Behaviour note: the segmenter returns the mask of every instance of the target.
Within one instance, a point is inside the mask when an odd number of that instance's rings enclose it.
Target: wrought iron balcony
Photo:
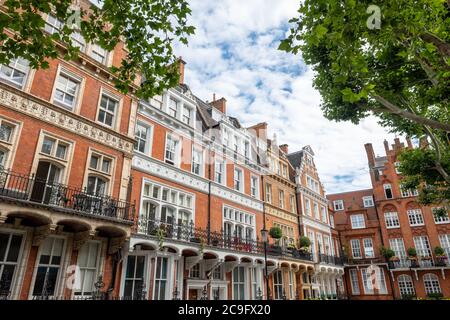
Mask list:
[[[414,259],[404,258],[396,260],[391,260],[388,264],[390,269],[409,269],[437,267],[450,267],[449,261],[447,257],[436,257],[436,259],[434,260],[430,258],[422,258]]]
[[[134,204],[104,195],[88,192],[84,189],[69,186],[58,183],[52,183],[47,180],[37,178],[33,175],[30,176],[16,173],[5,169],[0,169],[0,197],[7,199],[16,200],[33,204],[46,206],[56,210],[61,209],[69,210],[92,216],[106,217],[117,220],[130,222],[134,221]]]
[[[218,232],[214,231],[209,231],[201,228],[195,227],[193,221],[186,223],[178,223],[170,221],[165,221],[140,217],[138,222],[137,231],[138,234],[143,234],[163,240],[172,240],[185,242],[235,251],[247,253],[260,254],[264,254],[264,243],[258,240],[244,238],[236,234],[228,234],[222,230]],[[267,254],[271,256],[279,256],[302,260],[307,260],[312,261],[311,255],[292,248],[274,246],[267,244]]]
[[[344,264],[344,258],[342,257],[333,256],[324,254],[318,254],[318,259],[319,263],[323,263],[333,265],[340,265],[340,266]]]

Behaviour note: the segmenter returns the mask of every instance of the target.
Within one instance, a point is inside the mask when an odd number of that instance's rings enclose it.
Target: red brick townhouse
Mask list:
[[[268,295],[274,299],[295,299],[297,290],[294,273],[289,279],[288,270],[305,271],[311,263],[307,257],[296,256],[288,248],[269,241],[266,247],[269,290],[266,290],[265,261],[261,230],[272,225],[269,218],[264,222],[264,198],[262,188],[262,179],[269,171],[263,162],[267,151],[264,128],[244,128],[237,119],[227,114],[226,100],[222,98],[208,103],[195,96],[184,82],[184,61],[180,70],[180,85],[148,101],[140,101],[135,129],[136,141],[132,167],[133,188],[131,197],[136,203],[138,214],[135,233],[131,238],[128,252],[124,254],[120,295],[132,299],[265,299]],[[284,201],[288,202],[290,193],[286,192]],[[288,177],[284,175],[285,184],[289,186]],[[295,216],[292,206],[289,216]],[[277,280],[272,281],[274,273]],[[293,239],[295,234],[288,233]]]
[[[32,70],[26,60],[19,58],[0,66],[0,273],[1,295],[10,299],[28,299],[54,297],[72,298],[89,296],[96,290],[95,283],[105,292],[114,294],[119,275],[118,270],[121,248],[130,236],[133,220],[133,206],[127,200],[130,170],[134,141],[133,119],[137,106],[137,100],[130,95],[123,95],[114,88],[108,66],[118,65],[127,53],[121,43],[112,52],[107,52],[94,43],[88,43],[77,32],[72,39],[79,44],[81,52],[78,60],[69,62],[59,58],[49,61],[49,68],[44,70]],[[46,15],[44,32],[53,33],[64,25],[52,15]]]
[[[293,169],[291,173],[296,185],[296,198],[299,215],[300,234],[306,237],[310,240],[312,257],[315,264],[313,272],[304,273],[303,278],[302,293],[302,297],[309,298],[336,299],[345,293],[345,288],[342,277],[344,270],[339,241],[337,234],[334,230],[333,214],[330,214],[324,188],[320,180],[314,160],[314,153],[309,145],[298,151],[286,155]]]
[[[372,144],[365,145],[373,189],[330,195],[329,198],[335,209],[342,242],[348,249],[349,264],[345,267],[350,297],[356,299],[366,298],[379,299],[396,299],[416,297],[421,298],[429,297],[450,296],[450,266],[448,258],[450,254],[450,220],[448,216],[442,217],[432,214],[435,208],[418,205],[416,192],[402,188],[402,176],[397,167],[397,155],[405,148],[413,148],[411,141],[407,139],[407,146],[397,138],[391,146],[385,141],[385,156],[375,156]],[[380,253],[381,247],[393,250],[387,254]],[[371,264],[378,265],[380,269],[373,268],[366,271]]]

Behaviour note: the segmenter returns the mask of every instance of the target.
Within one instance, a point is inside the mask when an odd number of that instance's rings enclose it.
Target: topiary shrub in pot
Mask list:
[[[275,226],[273,227],[269,230],[269,235],[274,239],[280,239],[282,236],[282,232],[281,228]]]

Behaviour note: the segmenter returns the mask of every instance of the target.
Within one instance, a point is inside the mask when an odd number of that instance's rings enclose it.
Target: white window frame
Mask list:
[[[350,275],[350,279],[351,285],[352,295],[360,295],[360,290],[358,277],[358,273],[357,269],[350,269],[349,271]]]
[[[450,216],[448,212],[446,217],[440,217],[442,216],[437,217],[434,213],[435,209],[436,210],[440,208],[433,208],[431,209],[435,223],[436,224],[443,224],[450,223]]]
[[[84,83],[84,78],[75,74],[72,72],[61,66],[60,66],[57,73],[55,78],[54,83],[51,102],[56,105],[65,109],[76,113],[78,111],[78,107],[82,99],[82,94]],[[58,88],[58,81],[61,76],[66,78],[73,82],[77,83],[77,87],[73,96],[74,96],[73,105],[69,105],[62,101],[56,99],[56,90],[63,91],[65,95],[68,93]]]
[[[196,175],[201,176],[203,176],[204,172],[204,152],[200,148],[193,146],[192,148],[191,167],[191,172]],[[199,163],[198,163],[194,160],[196,155],[199,156]],[[198,167],[198,171],[197,173],[197,169]]]
[[[401,228],[400,227],[400,222],[398,217],[398,213],[394,211],[390,211],[392,212],[385,212],[384,215],[385,224],[387,229]]]
[[[0,79],[5,82],[14,86],[20,89],[23,89],[27,83],[31,68],[30,69],[29,63],[26,59],[20,57],[13,59],[11,59],[9,65],[0,65],[0,71],[5,68],[11,69],[11,75],[7,77],[4,74],[4,72],[0,72]],[[15,78],[11,76],[16,72],[24,74],[22,83],[12,80]],[[24,65],[26,61],[26,66]]]
[[[255,175],[250,175],[250,190],[251,196],[257,199],[259,199],[259,177],[258,177]]]
[[[363,240],[364,254],[365,258],[374,258],[375,256],[372,238],[364,238]]]
[[[164,152],[164,162],[173,165],[176,167],[180,166],[179,165],[179,161],[180,155],[179,157],[180,152],[181,140],[180,138],[176,137],[170,133],[166,133],[165,147]],[[174,150],[169,150],[169,152],[173,153],[173,159],[169,159],[167,156],[168,148],[168,143],[171,139],[174,143]]]
[[[97,109],[96,122],[102,125],[103,126],[114,129],[118,127],[121,109],[121,102],[122,104],[121,98],[107,91],[102,88],[99,98],[98,103]],[[104,108],[102,105],[103,96],[104,96],[109,100],[107,101],[111,101],[115,102],[115,108],[114,113],[111,112],[108,108]],[[100,121],[100,115],[101,111],[105,113],[104,119],[106,122],[106,114],[110,114],[109,115],[113,114],[112,118],[112,121],[111,125],[110,125],[105,122]],[[109,107],[109,102],[108,105]]]
[[[343,211],[344,209],[344,201],[342,200],[334,200],[333,202],[333,206],[335,211]]]
[[[235,166],[233,174],[233,189],[240,192],[244,192],[245,188],[244,187],[244,170]],[[237,181],[239,185],[239,188],[236,188],[236,183]],[[236,179],[238,175],[238,178],[240,175],[240,180]],[[236,172],[240,172],[240,174],[236,175]]]
[[[386,200],[387,199],[393,199],[394,197],[393,190],[391,184],[383,184],[383,187]],[[388,197],[387,192],[387,190],[390,190],[391,196],[392,197]]]
[[[411,209],[407,210],[408,219],[410,226],[423,226],[424,224],[424,220],[423,216],[422,211],[421,209]]]
[[[151,156],[152,150],[153,134],[154,126],[145,122],[139,121],[136,122],[135,131],[135,137],[136,141],[133,151],[139,153],[144,154],[148,156]],[[145,139],[139,136],[137,131],[138,127],[138,126],[142,127],[146,129],[146,135]],[[138,149],[136,149],[136,145],[140,145],[140,143],[144,143],[144,151],[140,151],[138,147]]]
[[[361,248],[360,239],[350,239],[350,243],[352,254],[353,259],[362,259],[362,253]]]
[[[350,217],[351,225],[352,229],[362,229],[366,228],[365,219],[364,214],[351,214]]]
[[[369,207],[373,207],[374,205],[373,196],[364,196],[363,199],[363,204],[365,208]]]

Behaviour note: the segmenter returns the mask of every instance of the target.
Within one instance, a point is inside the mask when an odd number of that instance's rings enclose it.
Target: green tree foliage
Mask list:
[[[321,94],[323,101],[321,107],[325,116],[331,120],[356,122],[370,115],[377,115],[382,125],[394,132],[419,138],[424,137],[430,141],[430,147],[405,151],[401,157],[401,170],[409,187],[421,187],[421,199],[426,203],[443,203],[448,207],[450,176],[449,160],[450,118],[450,0],[411,0],[379,1],[375,7],[370,0],[306,0],[300,5],[299,16],[290,20],[292,27],[288,36],[281,42],[279,49],[296,54],[301,52],[304,61],[315,70],[314,86]]]
[[[119,68],[111,67],[115,85],[121,92],[126,93],[138,74],[142,74],[145,80],[135,94],[147,98],[160,93],[166,88],[176,85],[178,80],[178,73],[172,48],[175,41],[187,44],[187,37],[194,33],[194,28],[186,23],[191,12],[186,0],[131,0],[123,1],[103,0],[101,7],[87,2],[88,6],[82,6],[81,10],[71,4],[72,0],[51,0],[47,1],[31,0],[5,0],[0,7],[0,40],[3,44],[0,48],[0,64],[8,64],[11,59],[22,57],[28,60],[32,68],[48,68],[48,59],[54,59],[61,53],[66,60],[77,59],[80,50],[70,40],[74,31],[79,31],[88,42],[96,43],[106,50],[112,50],[120,41],[124,41],[128,55]],[[45,24],[42,14],[52,14],[65,23],[63,28],[51,35],[43,31]],[[64,51],[59,50],[61,42],[67,46]]]

